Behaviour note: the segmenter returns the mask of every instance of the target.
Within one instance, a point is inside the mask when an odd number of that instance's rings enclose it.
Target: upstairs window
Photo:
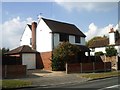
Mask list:
[[[69,41],[69,35],[61,33],[60,35],[59,33],[60,37],[60,41]]]
[[[32,45],[32,38],[30,38],[30,45]]]
[[[81,41],[80,40],[80,36],[75,36],[75,43],[80,43]]]

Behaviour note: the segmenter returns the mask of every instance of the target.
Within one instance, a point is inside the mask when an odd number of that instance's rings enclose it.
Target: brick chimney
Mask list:
[[[113,28],[111,28],[109,34],[109,45],[114,45],[115,43],[115,32]]]
[[[32,49],[36,50],[36,33],[37,23],[36,22],[32,22]]]

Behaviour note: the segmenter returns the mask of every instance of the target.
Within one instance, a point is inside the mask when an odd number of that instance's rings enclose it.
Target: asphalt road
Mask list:
[[[75,83],[61,84],[59,85],[45,86],[33,88],[29,88],[23,89],[21,90],[40,90],[44,88],[44,89],[47,88],[45,89],[50,89],[51,88],[53,90],[53,89],[57,90],[61,90],[61,89],[65,90],[66,89],[71,90],[79,88],[79,90],[85,90],[83,89],[88,90],[120,90],[120,85],[119,81],[120,79],[118,79],[118,77],[110,77],[112,78],[100,79],[96,80],[88,81],[81,83],[77,82]]]
[[[65,85],[59,86],[51,86],[51,88],[79,88],[84,89],[82,88],[86,89],[84,88],[88,89],[86,88],[91,89],[102,90],[106,90],[112,88],[110,89],[115,89],[115,90],[119,89],[120,90],[120,85],[119,87],[120,84],[118,84],[119,79],[117,78],[119,77],[113,77],[111,78],[101,79],[97,80],[89,81],[82,83],[77,83]]]

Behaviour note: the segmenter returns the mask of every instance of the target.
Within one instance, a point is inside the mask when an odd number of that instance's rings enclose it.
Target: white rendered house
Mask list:
[[[109,37],[106,39],[95,41],[94,41],[92,45],[88,47],[91,49],[91,53],[90,54],[94,56],[95,54],[95,52],[100,52],[101,50],[104,54],[105,53],[107,52],[105,50],[107,46],[114,46],[117,51],[117,52],[120,57],[120,37],[116,36],[118,35],[114,33],[116,33],[116,30],[115,32],[113,28],[112,27],[109,33]]]
[[[43,18],[40,18],[38,23],[34,22],[33,21],[32,25],[27,25],[23,34],[20,41],[21,46],[26,44],[28,45],[38,52],[40,52],[40,58],[42,59],[44,66],[44,68],[49,69],[50,69],[51,65],[51,60],[50,62],[51,58],[53,49],[60,43],[64,41],[67,41],[80,47],[80,49],[81,49],[85,52],[89,52],[89,47],[88,49],[85,45],[85,37],[86,37],[75,25],[67,23],[57,21]]]

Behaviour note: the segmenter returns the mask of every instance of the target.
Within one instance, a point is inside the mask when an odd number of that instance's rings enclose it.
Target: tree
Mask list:
[[[105,51],[106,49],[106,56],[110,56],[108,57],[112,56],[115,56],[117,54],[117,50],[112,46],[107,46],[109,47],[106,47]]]
[[[1,51],[2,55],[9,51],[9,48],[2,48],[2,53]]]
[[[104,35],[103,37],[98,36],[94,37],[85,44],[88,46],[88,47],[92,45],[94,41],[103,40],[108,38]]]
[[[65,70],[65,63],[71,61],[69,60],[73,59],[73,56],[74,58],[76,54],[81,50],[78,49],[80,48],[76,46],[71,44],[68,42],[62,42],[64,43],[61,43],[57,46],[58,47],[53,50],[52,67],[52,70],[56,70],[54,71],[59,70]]]

